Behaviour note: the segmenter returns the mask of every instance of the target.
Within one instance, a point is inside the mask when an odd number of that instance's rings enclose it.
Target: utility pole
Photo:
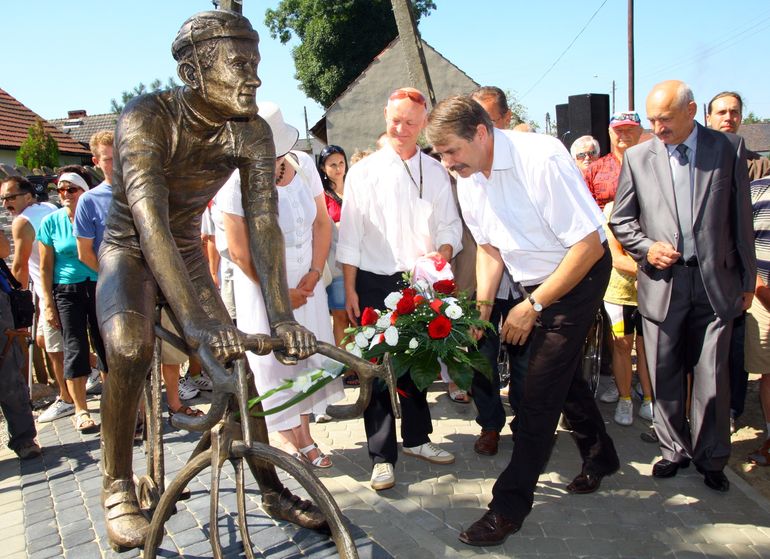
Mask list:
[[[628,0],[628,98],[629,110],[635,110],[634,99],[634,0]]]
[[[391,0],[392,5],[409,77],[412,86],[426,93],[431,107],[436,104],[436,99],[415,20],[408,0]]]

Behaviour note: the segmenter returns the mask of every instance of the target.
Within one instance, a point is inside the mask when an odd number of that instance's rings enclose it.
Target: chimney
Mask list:
[[[74,119],[81,118],[87,116],[87,111],[82,109],[78,110],[72,110],[68,111],[68,119]]]

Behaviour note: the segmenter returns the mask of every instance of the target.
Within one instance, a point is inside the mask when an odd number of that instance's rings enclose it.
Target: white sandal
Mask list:
[[[315,442],[303,448],[299,449],[299,452],[315,467],[323,469],[332,467],[332,461],[330,457],[322,452]],[[314,450],[318,452],[317,458],[311,460],[308,454]]]
[[[97,430],[97,426],[91,417],[89,411],[83,410],[75,415],[74,420],[76,430],[82,433],[89,433],[93,432]]]

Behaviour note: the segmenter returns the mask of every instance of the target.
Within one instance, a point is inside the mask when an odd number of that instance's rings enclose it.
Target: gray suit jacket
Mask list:
[[[696,123],[698,127],[692,213],[695,248],[705,289],[714,312],[722,319],[728,320],[739,315],[742,309],[742,292],[754,292],[756,273],[751,204],[744,143],[740,137],[711,130]],[[671,294],[672,269],[658,270],[645,259],[650,246],[657,241],[666,241],[677,247],[678,222],[669,157],[665,146],[657,137],[625,151],[610,227],[621,245],[638,262],[638,305],[643,316],[659,323],[667,316]]]

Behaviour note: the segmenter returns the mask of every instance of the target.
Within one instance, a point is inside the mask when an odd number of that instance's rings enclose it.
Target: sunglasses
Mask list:
[[[588,152],[582,152],[575,155],[576,159],[584,159],[596,156],[596,151],[590,151]]]
[[[407,98],[416,103],[421,104],[427,109],[427,103],[425,97],[421,93],[414,91],[401,89],[397,89],[390,95],[389,100],[397,100]]]
[[[80,190],[82,190],[82,189],[78,187],[71,186],[69,187],[65,187],[57,188],[57,192],[61,195],[65,193],[72,195],[76,193]]]
[[[633,122],[637,124],[642,124],[639,115],[635,112],[622,112],[620,113],[615,113],[611,118],[610,123],[621,121],[628,121]]]
[[[0,196],[0,202],[8,201],[12,201],[16,199],[19,196],[26,194],[28,194],[24,192],[17,192],[19,193],[4,195],[5,196]]]

